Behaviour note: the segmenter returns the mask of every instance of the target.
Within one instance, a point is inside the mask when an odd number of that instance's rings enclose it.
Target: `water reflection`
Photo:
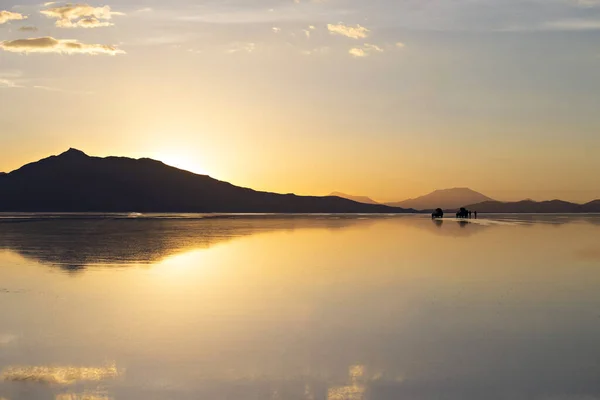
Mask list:
[[[330,400],[363,400],[365,392],[364,377],[365,379],[365,366],[361,365],[357,365],[350,368],[349,373],[350,382],[347,386],[335,387],[329,389],[327,399]]]
[[[140,218],[136,219],[91,217],[61,218],[49,217],[44,218],[9,220],[5,218],[0,224],[0,249],[10,250],[41,263],[59,267],[69,271],[79,271],[91,265],[107,265],[152,264],[172,255],[194,249],[207,249],[215,245],[241,237],[274,231],[293,231],[297,229],[323,229],[338,230],[354,225],[366,226],[381,218],[367,219],[352,217],[269,217],[205,218],[201,219],[179,218]]]
[[[8,217],[4,215],[0,220],[0,250],[6,249],[38,262],[75,272],[93,265],[109,265],[152,264],[175,254],[195,249],[205,249],[238,238],[267,232],[312,229],[342,230],[353,226],[363,228],[383,220],[394,220],[397,224],[427,230],[437,235],[452,237],[469,237],[483,232],[491,226],[518,224],[524,227],[531,226],[535,223],[560,224],[587,222],[597,225],[600,220],[597,216],[560,216],[528,215],[522,216],[498,215],[489,220],[484,218],[469,221],[450,219],[429,221],[426,217],[388,216],[367,217],[363,216],[262,216],[258,217],[244,216],[205,218],[194,218],[178,216],[166,216],[143,218],[131,218],[84,215],[73,216],[57,215]]]
[[[65,393],[56,395],[55,400],[113,400],[113,398],[105,395],[90,393]]]
[[[65,221],[0,224],[0,283],[0,353],[0,396],[12,400],[146,400],[179,399],[384,400],[407,399],[505,400],[600,399],[600,313],[600,261],[596,257],[600,226],[585,218],[518,217],[486,218],[461,226],[451,218],[438,225],[426,217],[342,218],[321,216],[312,218],[237,218],[226,221]],[[72,275],[55,268],[40,268],[38,262],[87,266],[84,273]],[[92,268],[98,265],[127,265],[146,262],[151,268]]]
[[[0,372],[0,379],[5,381],[14,382],[32,382],[54,384],[65,385],[69,385],[80,382],[100,381],[111,378],[116,378],[119,374],[115,364],[104,367],[76,367],[68,366],[64,367],[52,366],[32,366],[24,367],[14,366],[8,367]]]

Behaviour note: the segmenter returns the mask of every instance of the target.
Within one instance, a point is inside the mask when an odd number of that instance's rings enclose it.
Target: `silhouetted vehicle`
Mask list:
[[[469,216],[469,212],[466,208],[462,207],[456,214],[456,217],[459,218],[468,218]]]
[[[432,218],[443,218],[444,214],[443,210],[441,208],[437,208],[432,214]]]

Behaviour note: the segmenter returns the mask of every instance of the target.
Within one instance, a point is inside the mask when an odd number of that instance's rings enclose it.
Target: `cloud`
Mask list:
[[[74,22],[69,20],[60,20],[56,22],[56,27],[67,28],[79,28],[77,27],[86,28],[93,28],[113,26],[115,24],[105,21],[101,21],[94,17],[87,17],[78,20]]]
[[[317,47],[310,50],[304,50],[300,53],[307,56],[314,55],[324,55],[329,53],[331,49],[330,48],[326,46],[321,46],[323,47]]]
[[[0,89],[7,88],[20,88],[24,87],[18,82],[23,82],[22,76],[22,72],[18,70],[0,70]],[[7,337],[11,337],[13,336],[4,335],[0,334],[0,345],[7,344]],[[0,292],[2,292],[2,288],[0,288]]]
[[[369,56],[373,53],[380,53],[384,52],[384,49],[379,46],[372,44],[365,43],[362,47],[356,47],[349,50],[349,54],[353,56],[354,57],[360,58]]]
[[[596,30],[600,30],[600,20],[588,19],[564,19],[566,20],[554,21],[545,23],[541,28],[541,30],[573,31]]]
[[[316,27],[313,25],[309,25],[307,29],[304,29],[302,30],[306,37],[306,38],[310,38],[311,36],[312,31],[316,30]]]
[[[250,42],[246,43],[233,43],[230,48],[226,51],[229,54],[233,54],[242,52],[249,53],[253,53],[256,49],[257,46],[256,43]]]
[[[12,80],[3,78],[0,78],[0,89],[3,88],[18,88],[22,87]],[[0,336],[0,345],[4,343],[2,343],[2,338]]]
[[[0,24],[2,24],[15,20],[22,20],[27,19],[27,16],[26,16],[22,14],[4,10],[0,10]]]
[[[112,11],[110,6],[98,7],[94,7],[87,4],[68,4],[63,6],[50,8],[40,12],[49,18],[56,19],[56,26],[62,28],[92,28],[112,26],[113,24],[109,22],[113,16],[125,15],[122,13]]]
[[[6,51],[20,53],[47,53],[70,54],[83,54],[96,55],[103,54],[110,55],[125,54],[125,52],[114,46],[98,44],[88,44],[82,43],[76,40],[71,40],[57,39],[50,37],[43,37],[41,38],[36,38],[22,39],[0,42],[0,48]]]
[[[46,86],[34,85],[36,86],[33,86],[34,89],[52,92],[64,93],[71,94],[78,94],[91,95],[95,93],[88,91],[79,91],[67,90],[59,88]]]
[[[406,46],[405,44],[401,42],[398,42],[394,45],[398,48],[405,48]]]
[[[272,30],[274,33],[278,33],[281,32],[281,28],[279,27],[273,27]]]
[[[353,56],[354,57],[366,57],[368,54],[361,48],[353,48],[349,50],[349,54]]]
[[[600,4],[600,0],[574,0],[575,4],[579,6],[586,7],[592,7],[599,6]]]
[[[38,31],[38,28],[34,26],[23,26],[19,28],[19,31],[28,32],[34,32]]]
[[[349,26],[342,24],[338,24],[336,25],[332,24],[328,24],[328,29],[331,34],[335,34],[345,36],[354,39],[366,38],[369,34],[370,30],[360,25],[353,26]]]
[[[384,52],[383,48],[373,44],[368,44],[368,43],[364,45],[364,47],[367,51],[378,52]]]

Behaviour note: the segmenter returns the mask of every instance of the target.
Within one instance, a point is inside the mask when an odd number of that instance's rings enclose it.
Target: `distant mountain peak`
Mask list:
[[[459,208],[469,204],[474,204],[486,201],[492,201],[492,199],[482,194],[467,187],[456,187],[458,188],[439,189],[429,194],[417,198],[411,199],[396,203],[388,203],[390,206],[411,208],[419,210],[427,210],[439,208],[447,210]]]
[[[442,193],[457,192],[461,192],[470,193],[481,194],[467,187],[454,187],[456,188],[438,189],[433,192],[434,193]]]
[[[515,202],[508,202],[488,201],[467,206],[468,209],[480,212],[491,213],[595,213],[600,212],[600,199],[586,204],[580,204],[568,202],[560,200],[536,201],[529,199]]]
[[[66,157],[64,156],[71,157],[88,157],[88,155],[82,151],[75,148],[69,148],[68,150],[60,154],[59,157]]]
[[[345,193],[339,192],[334,192],[329,195],[331,197],[338,197],[366,204],[381,204],[366,196],[360,196],[350,195]]]

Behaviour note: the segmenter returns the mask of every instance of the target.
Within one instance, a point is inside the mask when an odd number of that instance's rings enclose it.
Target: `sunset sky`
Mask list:
[[[501,200],[560,198],[580,202],[600,198],[600,0],[227,0],[113,1],[109,3],[41,4],[32,0],[0,1],[0,171],[8,172],[28,162],[75,147],[92,155],[150,157],[242,186],[275,192],[324,195],[336,190],[389,202],[414,197],[440,188],[469,187]]]

